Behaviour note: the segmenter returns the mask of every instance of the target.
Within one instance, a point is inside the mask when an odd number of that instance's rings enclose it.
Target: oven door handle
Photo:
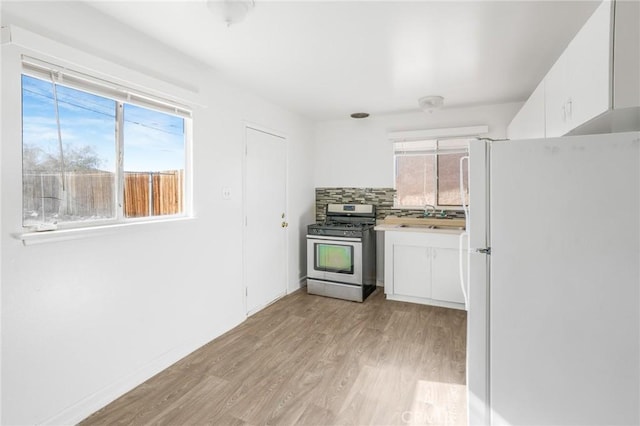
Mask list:
[[[308,235],[307,234],[307,239],[310,240],[320,240],[327,241],[329,240],[339,242],[362,242],[361,238],[354,237],[350,237],[330,236]]]

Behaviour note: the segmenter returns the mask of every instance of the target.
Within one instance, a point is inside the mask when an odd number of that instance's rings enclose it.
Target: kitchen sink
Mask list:
[[[448,215],[443,216],[439,215],[434,215],[436,216],[428,215],[430,216],[425,216],[422,218],[429,219],[448,220],[455,219],[459,219],[459,217],[458,216]]]
[[[463,230],[465,225],[465,218],[452,218],[448,219],[444,218],[424,218],[387,216],[384,220],[383,225],[387,225],[391,228],[401,228],[408,231],[412,229],[418,231],[427,232],[431,230],[444,232],[460,230]]]
[[[445,226],[432,225],[422,224],[401,224],[397,227],[404,228],[414,228],[423,229],[444,230],[463,230],[464,228],[465,227]]]

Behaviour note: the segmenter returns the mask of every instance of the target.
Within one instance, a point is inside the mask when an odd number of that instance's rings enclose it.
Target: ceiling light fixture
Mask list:
[[[209,10],[217,16],[229,26],[237,23],[243,20],[249,12],[249,11],[255,7],[255,0],[206,0],[206,3]]]
[[[357,119],[361,119],[369,117],[370,114],[365,112],[356,112],[358,113],[353,113],[349,116],[352,118]]]
[[[435,110],[440,108],[443,106],[444,98],[441,96],[435,95],[430,96],[426,96],[422,97],[418,100],[419,107],[425,112],[431,113]]]

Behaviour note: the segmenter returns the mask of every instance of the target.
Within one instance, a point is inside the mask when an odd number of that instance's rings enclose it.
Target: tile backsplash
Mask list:
[[[407,217],[421,217],[425,211],[421,209],[394,209],[393,204],[395,189],[391,188],[352,188],[334,187],[332,188],[316,188],[316,221],[321,222],[325,220],[325,206],[330,203],[347,204],[351,203],[358,204],[372,204],[376,206],[376,216],[378,220],[383,219],[388,215]]]

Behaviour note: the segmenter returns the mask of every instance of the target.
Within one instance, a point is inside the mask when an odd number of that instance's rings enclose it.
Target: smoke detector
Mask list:
[[[423,111],[431,113],[434,110],[441,108],[443,106],[444,98],[441,96],[434,95],[428,96],[421,97],[418,101],[419,106]]]

